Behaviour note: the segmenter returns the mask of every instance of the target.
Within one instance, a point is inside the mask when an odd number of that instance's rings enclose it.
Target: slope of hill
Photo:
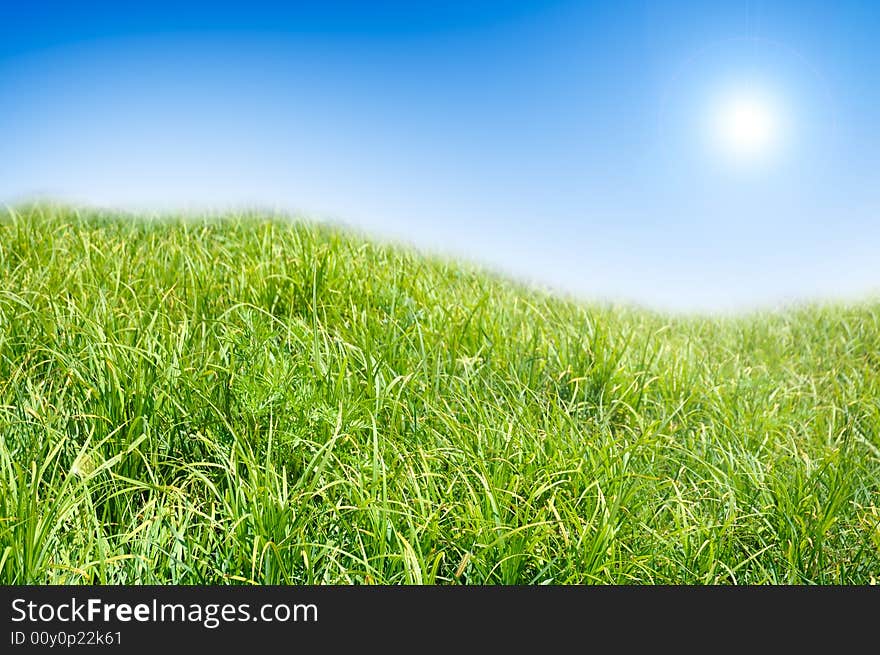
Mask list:
[[[47,206],[7,210],[0,221],[0,583],[28,583],[867,583],[880,571],[880,304],[818,306],[732,318],[670,317],[639,310],[588,306],[545,295],[482,272],[324,227],[255,217],[150,221]]]

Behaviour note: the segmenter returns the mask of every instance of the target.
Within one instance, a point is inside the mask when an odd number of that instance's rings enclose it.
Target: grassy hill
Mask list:
[[[473,268],[433,259],[325,227],[253,217],[156,222],[51,207],[6,211],[0,218],[0,583],[868,583],[880,573],[880,304],[811,307],[732,318],[670,317],[638,310],[588,306],[538,293]]]

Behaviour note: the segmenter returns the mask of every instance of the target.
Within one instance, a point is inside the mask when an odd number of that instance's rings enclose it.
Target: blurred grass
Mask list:
[[[48,205],[7,210],[0,219],[0,583],[458,583],[481,584],[596,583],[871,583],[880,569],[880,303],[811,306],[731,318],[673,317],[634,309],[583,305],[539,293],[465,265],[437,260],[326,227],[254,216],[152,221]]]

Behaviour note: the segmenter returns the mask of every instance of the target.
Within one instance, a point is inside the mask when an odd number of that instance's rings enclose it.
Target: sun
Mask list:
[[[712,130],[713,140],[720,151],[726,156],[738,161],[752,161],[765,159],[775,152],[780,144],[782,127],[782,121],[777,104],[766,94],[753,91],[738,91],[722,96],[717,102],[713,110]]]

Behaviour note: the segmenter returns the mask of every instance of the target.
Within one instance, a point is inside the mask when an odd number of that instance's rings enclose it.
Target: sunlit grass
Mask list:
[[[48,206],[6,212],[0,221],[0,583],[869,583],[880,573],[880,304],[817,306],[732,318],[674,318],[639,310],[582,305],[542,294],[473,269],[315,225],[254,217],[148,221]]]

